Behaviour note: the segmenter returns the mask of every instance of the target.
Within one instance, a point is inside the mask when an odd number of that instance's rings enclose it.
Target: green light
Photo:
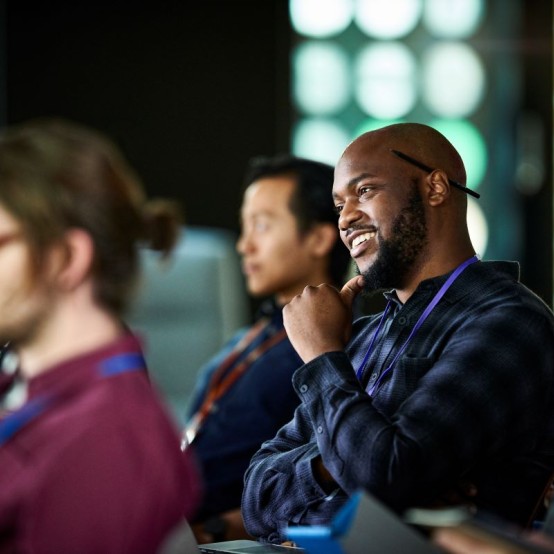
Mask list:
[[[485,257],[488,243],[489,231],[489,225],[479,201],[468,196],[467,220],[470,237],[473,245],[477,254],[482,257]]]
[[[423,92],[422,99],[430,110],[435,116],[446,118],[460,118],[469,117],[480,105],[485,93],[486,79],[484,66],[477,52],[469,45],[462,42],[451,42],[443,41],[427,48],[422,58]]]
[[[356,72],[355,77],[355,95],[357,103],[366,114],[379,119],[389,119],[404,116],[409,113],[417,102],[418,67],[416,59],[412,50],[402,43],[389,41],[369,43],[358,52],[355,63]]]
[[[325,118],[301,118],[295,125],[292,132],[292,150],[295,155],[335,165],[350,141],[348,134],[340,122],[337,120]]]
[[[467,174],[467,185],[469,188],[478,189],[484,179],[487,168],[488,160],[487,148],[484,140],[478,129],[470,122],[466,120],[444,119],[431,120],[429,124],[440,132],[445,135],[458,151],[463,159]]]
[[[466,38],[474,34],[477,30],[483,19],[485,10],[485,0],[426,0],[424,7],[423,20],[427,28],[432,35],[442,38]]]
[[[320,38],[328,37],[339,34],[346,29],[352,20],[354,7],[353,0],[289,0],[289,11],[291,23],[296,32],[305,36]]]
[[[414,30],[418,23],[421,16],[422,8],[421,0],[358,0],[356,4],[355,20],[359,28],[369,36],[381,39],[392,39],[404,37]]]
[[[342,110],[349,101],[351,96],[350,78],[348,57],[343,48],[332,42],[322,41],[305,41],[293,51],[292,63],[293,69],[293,100],[301,113],[313,115],[332,115]]]
[[[356,138],[364,133],[376,130],[389,125],[403,122],[405,120],[399,119],[387,119],[389,120],[368,118],[364,120],[355,128],[354,133],[352,138]]]

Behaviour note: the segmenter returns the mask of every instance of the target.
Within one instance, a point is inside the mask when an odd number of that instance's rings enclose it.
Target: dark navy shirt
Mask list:
[[[292,380],[302,403],[293,420],[255,454],[247,471],[242,506],[243,519],[249,534],[274,542],[285,538],[288,524],[327,524],[349,495],[362,487],[399,512],[410,506],[432,505],[465,479],[477,486],[477,496],[472,500],[478,507],[525,525],[554,467],[554,315],[544,302],[518,282],[518,264],[509,262],[477,262],[464,270],[423,324],[372,397],[365,391],[393,358],[435,293],[446,280],[447,275],[423,281],[406,303],[391,310],[387,329],[369,358],[361,386],[355,373],[363,359],[381,316],[370,316],[356,321],[347,351],[325,353],[297,370]],[[312,473],[312,460],[319,456],[338,484],[335,492],[324,491]]]
[[[240,506],[244,475],[251,457],[259,448],[264,441],[274,436],[280,427],[292,419],[299,400],[292,386],[292,374],[303,363],[286,337],[259,356],[217,402],[215,411],[209,414],[192,444],[204,475],[205,499],[196,519],[201,520],[207,517]],[[245,328],[236,334],[224,347],[201,371],[197,387],[192,399],[190,415],[196,412],[205,397],[210,378],[233,349],[248,332],[250,328]],[[270,333],[276,333],[283,329],[282,310],[273,305],[265,304],[261,316],[271,318],[267,329],[252,341],[227,372],[233,371],[249,352],[265,340]]]

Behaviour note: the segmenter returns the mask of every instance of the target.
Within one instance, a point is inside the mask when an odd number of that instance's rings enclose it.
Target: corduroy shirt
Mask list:
[[[463,481],[474,483],[478,493],[471,501],[479,507],[521,524],[526,524],[554,468],[554,316],[546,304],[519,282],[519,266],[512,262],[476,262],[465,269],[444,295],[406,347],[396,363],[371,396],[367,391],[405,342],[413,326],[449,275],[423,281],[403,306],[392,292],[392,309],[366,365],[361,384],[355,376],[381,318],[380,314],[363,318],[354,323],[353,336],[346,352],[327,352],[301,367],[292,379],[301,403],[292,421],[285,426],[254,455],[246,475],[242,506],[246,528],[252,535],[274,543],[285,539],[287,525],[327,524],[352,492],[362,487],[399,512],[411,506],[427,506],[439,501]],[[312,471],[313,460],[319,456],[338,484],[332,493],[325,492]]]

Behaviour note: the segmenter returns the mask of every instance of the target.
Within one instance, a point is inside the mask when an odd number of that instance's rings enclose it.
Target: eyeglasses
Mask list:
[[[429,173],[434,169],[421,162],[397,150],[391,149],[391,152],[398,157],[411,164]],[[452,179],[448,178],[450,185],[476,198],[480,198],[480,194],[468,188],[457,181]]]
[[[23,237],[23,233],[19,231],[13,231],[15,232],[8,233],[4,235],[0,235],[0,248],[16,240],[22,239]]]

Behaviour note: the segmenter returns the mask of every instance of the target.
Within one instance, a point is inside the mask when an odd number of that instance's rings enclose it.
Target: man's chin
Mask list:
[[[377,294],[389,290],[394,287],[391,283],[391,279],[386,277],[386,271],[378,264],[373,264],[360,274],[364,277],[364,284],[363,291],[364,295],[369,296]]]

